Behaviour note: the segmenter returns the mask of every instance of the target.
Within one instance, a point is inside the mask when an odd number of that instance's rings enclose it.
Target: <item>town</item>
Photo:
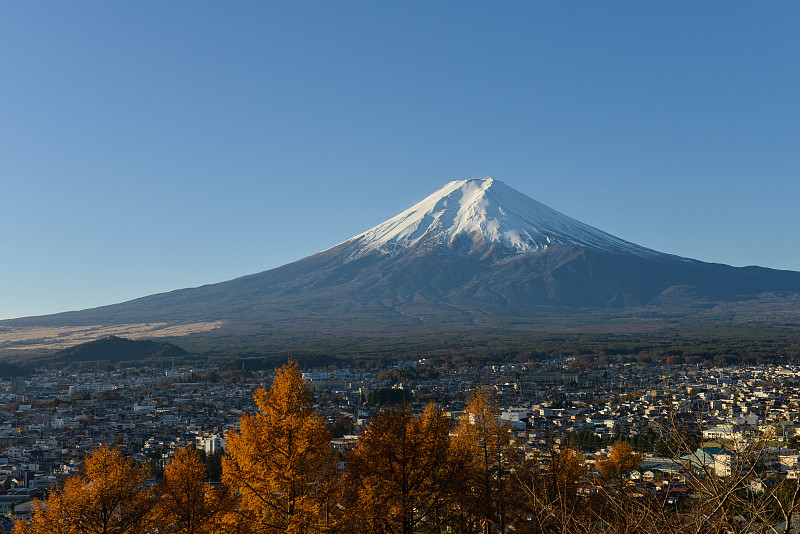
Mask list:
[[[789,365],[742,367],[663,366],[641,365],[619,355],[587,368],[571,357],[540,362],[451,366],[448,370],[426,360],[404,361],[379,369],[308,369],[302,376],[315,395],[315,406],[332,432],[334,449],[344,450],[355,441],[375,410],[386,402],[407,400],[419,411],[432,401],[456,424],[471,394],[480,389],[491,394],[502,418],[514,432],[515,442],[528,455],[565,447],[581,450],[590,474],[594,459],[603,456],[615,441],[626,440],[642,453],[641,465],[627,475],[633,483],[647,485],[655,491],[673,487],[685,474],[685,463],[663,438],[679,424],[716,476],[729,476],[736,446],[761,439],[764,469],[752,484],[768,484],[769,479],[798,478],[797,417],[800,410],[800,367]],[[270,388],[275,370],[231,371],[208,365],[174,367],[168,370],[145,367],[92,372],[52,370],[0,382],[0,489],[0,510],[6,518],[29,513],[31,500],[43,497],[60,479],[76,472],[87,452],[101,444],[121,444],[131,458],[150,465],[154,471],[161,470],[175,451],[188,445],[202,449],[207,457],[218,456],[224,448],[226,430],[236,428],[241,415],[257,410],[251,394],[259,387]]]

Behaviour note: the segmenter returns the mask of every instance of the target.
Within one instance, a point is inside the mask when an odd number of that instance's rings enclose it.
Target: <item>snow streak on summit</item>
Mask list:
[[[617,253],[628,253],[651,258],[662,254],[620,239],[562,214],[522,194],[503,183],[489,178],[452,181],[422,201],[387,221],[349,240],[358,247],[350,259],[361,257],[374,251],[390,254],[420,248],[446,247],[460,254],[481,255],[494,251],[506,255],[516,255],[544,251],[551,245],[562,245],[596,249]]]

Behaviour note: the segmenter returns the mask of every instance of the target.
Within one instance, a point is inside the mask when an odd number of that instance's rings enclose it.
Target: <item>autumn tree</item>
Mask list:
[[[206,469],[196,449],[188,447],[177,451],[172,460],[165,468],[163,477],[157,489],[159,497],[155,515],[159,534],[201,534],[217,532],[215,524],[222,513],[230,507],[231,503],[225,488],[213,488],[205,482],[206,476]]]
[[[759,491],[750,491],[749,484],[763,480],[763,460],[768,451],[769,442],[774,433],[774,429],[769,429],[764,434],[751,436],[731,444],[731,449],[722,454],[728,458],[726,472],[720,474],[717,469],[721,462],[718,456],[715,461],[703,462],[700,453],[690,455],[685,470],[695,498],[691,514],[686,514],[682,532],[702,533],[755,532],[765,530],[765,525],[778,525],[782,518],[790,526],[794,517],[800,510],[800,497],[794,480],[772,480],[778,484]]]
[[[623,440],[619,440],[612,445],[607,458],[598,458],[596,461],[596,466],[601,475],[608,480],[619,480],[625,475],[639,468],[642,460],[642,454],[633,452],[633,448],[629,442]]]
[[[140,534],[147,531],[155,501],[154,494],[148,482],[148,470],[123,456],[119,449],[103,445],[87,455],[80,473],[67,479],[61,488],[52,492],[47,500],[36,502],[32,519],[28,522],[18,521],[14,532],[20,534]]]
[[[253,396],[260,411],[253,415],[245,415],[240,420],[240,429],[226,434],[226,453],[223,459],[223,482],[239,495],[240,503],[238,513],[246,519],[255,533],[283,532],[303,534],[327,531],[334,523],[333,507],[328,506],[328,499],[332,498],[335,467],[329,432],[322,418],[312,407],[313,395],[302,379],[302,374],[295,362],[280,368],[270,390],[258,389]]]
[[[445,520],[447,504],[459,466],[450,457],[448,421],[441,411],[429,405],[421,415],[415,416],[407,403],[387,408],[375,415],[361,436],[358,445],[350,456],[350,473],[356,486],[356,509],[351,517],[351,531],[409,534],[420,530],[435,531],[444,530],[440,523]]]
[[[462,508],[475,524],[482,525],[481,530],[488,532],[497,531],[506,533],[509,520],[510,504],[513,500],[507,482],[507,476],[520,459],[518,446],[513,442],[511,429],[508,424],[500,419],[500,411],[490,394],[484,390],[478,390],[472,394],[454,437],[454,445],[466,460],[461,496]]]
[[[580,451],[568,448],[559,450],[550,450],[538,453],[526,458],[522,467],[514,470],[513,482],[518,490],[519,504],[528,519],[530,531],[572,534],[593,531],[592,519],[588,508],[591,504],[592,498],[580,494],[580,485],[585,482],[586,470]]]

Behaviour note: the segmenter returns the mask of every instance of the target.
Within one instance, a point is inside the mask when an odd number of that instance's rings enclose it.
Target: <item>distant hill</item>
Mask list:
[[[0,378],[9,378],[27,375],[30,373],[30,368],[25,368],[18,365],[12,364],[5,362],[0,362]]]
[[[127,361],[138,361],[150,358],[166,358],[186,356],[188,352],[172,343],[147,340],[134,340],[113,336],[109,336],[104,338],[81,344],[59,351],[52,355],[51,359],[58,362]]]

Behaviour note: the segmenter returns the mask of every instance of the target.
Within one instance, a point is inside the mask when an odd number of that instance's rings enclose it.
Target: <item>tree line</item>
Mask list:
[[[104,445],[88,454],[79,472],[36,504],[30,519],[17,519],[15,534],[291,534],[598,533],[703,533],[744,532],[791,518],[800,504],[796,482],[784,481],[765,495],[754,497],[745,486],[755,472],[745,460],[735,463],[740,477],[716,478],[705,465],[689,470],[692,483],[657,493],[631,484],[625,475],[640,466],[641,457],[628,442],[617,442],[589,473],[582,453],[570,447],[526,451],[499,417],[499,408],[485,390],[473,394],[461,419],[455,424],[433,404],[416,414],[407,403],[385,407],[374,416],[351,449],[343,453],[332,449],[330,432],[313,406],[313,398],[296,363],[282,367],[269,390],[259,389],[253,394],[259,412],[241,417],[239,429],[228,431],[220,485],[211,487],[202,458],[192,449],[178,450],[156,484],[146,467],[126,458],[119,448]]]

